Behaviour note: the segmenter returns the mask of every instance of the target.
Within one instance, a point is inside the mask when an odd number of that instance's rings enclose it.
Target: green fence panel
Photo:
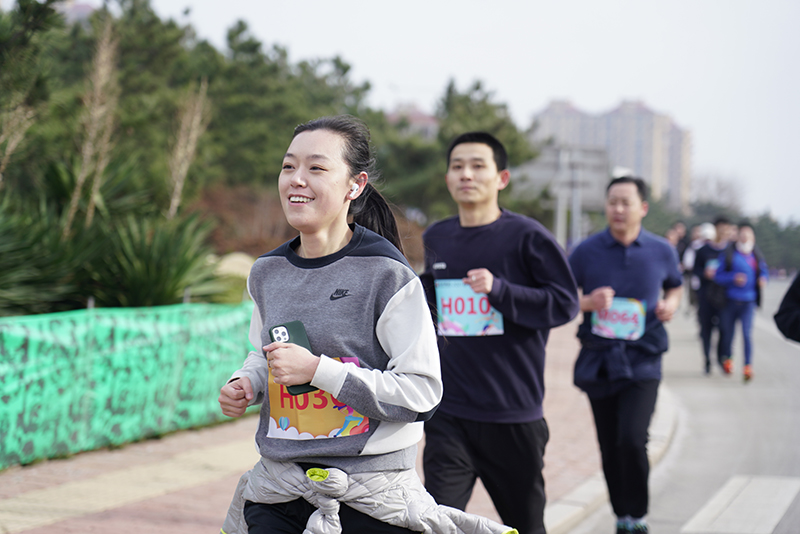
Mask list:
[[[206,425],[227,419],[221,414],[217,400],[220,387],[241,364],[251,348],[247,335],[253,303],[237,305],[189,304],[148,308],[122,308],[83,310],[44,315],[0,318],[0,468],[136,441],[178,430]]]

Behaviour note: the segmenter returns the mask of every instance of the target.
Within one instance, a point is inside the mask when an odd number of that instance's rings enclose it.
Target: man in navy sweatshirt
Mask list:
[[[545,347],[550,329],[566,323],[576,316],[579,308],[576,284],[564,252],[548,230],[536,220],[499,208],[498,193],[509,184],[506,149],[495,137],[485,132],[470,132],[455,138],[448,151],[447,187],[458,207],[458,216],[432,224],[423,235],[425,250],[425,271],[421,277],[438,327],[444,395],[437,413],[425,423],[426,441],[423,462],[426,488],[439,503],[463,510],[471,495],[476,479],[480,477],[504,523],[514,527],[522,534],[544,534],[543,516],[545,497],[542,473],[544,449],[549,435],[543,412]]]

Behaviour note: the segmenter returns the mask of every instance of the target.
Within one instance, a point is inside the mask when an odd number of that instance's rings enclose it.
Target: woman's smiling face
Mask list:
[[[305,234],[323,233],[339,224],[347,225],[347,213],[349,206],[348,196],[353,181],[349,167],[344,159],[345,139],[340,135],[328,130],[313,130],[298,134],[292,141],[283,159],[282,169],[279,178],[279,190],[282,204],[287,221],[292,227]]]

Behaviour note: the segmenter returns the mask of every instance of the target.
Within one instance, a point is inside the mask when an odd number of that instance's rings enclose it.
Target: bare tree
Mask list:
[[[728,208],[735,212],[741,211],[743,194],[742,189],[742,184],[736,178],[715,173],[707,173],[694,176],[692,182],[692,203],[709,203]]]
[[[81,165],[71,197],[66,221],[63,230],[62,239],[66,239],[70,232],[78,207],[84,183],[93,170],[95,183],[90,201],[90,212],[94,212],[94,193],[99,190],[100,173],[104,171],[110,149],[110,137],[117,100],[116,61],[118,41],[113,34],[113,19],[108,15],[101,36],[97,44],[91,72],[88,80],[89,88],[83,99],[85,110],[84,120],[85,134],[81,148]],[[103,166],[98,165],[98,157]]]
[[[198,140],[207,127],[210,117],[210,108],[207,98],[208,83],[206,78],[202,78],[197,94],[193,90],[180,112],[180,122],[179,131],[169,161],[170,177],[172,188],[172,194],[167,219],[173,219],[180,205],[186,177],[190,166],[194,158]]]

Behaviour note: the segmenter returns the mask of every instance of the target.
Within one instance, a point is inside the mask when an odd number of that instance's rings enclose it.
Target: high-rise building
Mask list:
[[[664,199],[670,208],[688,213],[691,181],[691,133],[677,126],[668,115],[655,112],[639,101],[623,101],[616,109],[597,115],[584,112],[565,101],[553,101],[541,112],[535,116],[536,127],[531,134],[531,141],[538,143],[548,140],[554,141],[556,145],[577,148],[603,148],[607,151],[610,164],[614,167],[623,167],[631,170],[634,175],[642,177],[650,186],[652,198],[656,200]]]

